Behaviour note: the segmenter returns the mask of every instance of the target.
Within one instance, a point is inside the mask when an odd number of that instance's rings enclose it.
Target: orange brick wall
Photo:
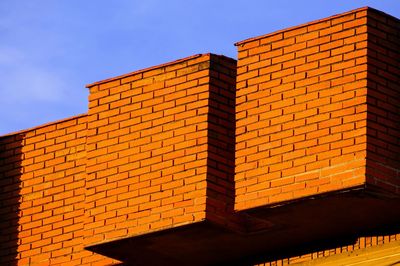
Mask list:
[[[366,10],[357,11],[249,40],[237,44],[239,52],[238,63],[236,117],[236,209],[240,210],[267,204],[271,204],[316,194],[343,189],[364,184],[365,180],[367,96],[367,41]]]
[[[86,114],[0,137],[0,265],[113,265],[121,262],[84,250],[87,246],[207,220],[217,225],[234,229],[232,234],[254,232],[251,227],[258,224],[244,210],[330,192],[371,185],[400,195],[400,69],[400,25],[399,20],[374,10],[364,8],[238,43],[238,61],[211,54],[197,55],[89,85],[89,110]],[[285,265],[393,241],[399,241],[398,229],[389,234],[359,237],[355,243],[279,258],[275,257],[263,265]]]
[[[208,106],[209,110],[208,121],[208,141],[207,196],[207,219],[222,225],[231,226],[237,226],[229,217],[233,213],[234,205],[234,145],[235,137],[234,133],[235,125],[235,92],[236,70],[236,61],[221,57],[213,56],[210,72],[210,85]]]
[[[395,193],[400,193],[400,87],[400,38],[399,34],[400,30],[400,23],[398,19],[394,18],[373,10],[369,10],[368,15],[368,82],[368,153],[367,174],[368,182]]]
[[[218,155],[207,157],[220,149],[225,149],[228,141],[232,140],[233,136],[224,136],[226,131],[222,126],[233,127],[234,60],[209,54],[195,56],[165,65],[90,86],[87,147],[87,161],[86,208],[88,216],[85,226],[86,244],[96,243],[195,222],[206,220],[206,200],[212,201],[207,210],[210,215],[219,208],[224,208],[215,204],[214,199],[223,200],[217,195],[227,181],[233,187],[232,180],[217,177],[227,164],[233,169],[233,165],[223,161],[216,163]],[[208,188],[207,179],[212,179],[212,186]],[[214,170],[208,175],[208,165]]]
[[[21,173],[22,149],[23,135],[12,135],[8,136],[4,136],[0,138],[0,196],[0,242],[2,243],[0,246],[0,262],[3,264],[7,264],[11,265],[20,256],[17,251],[19,243],[18,233],[20,197],[20,185],[21,183],[19,177]],[[24,259],[29,262],[29,257]]]
[[[0,177],[2,183],[1,228],[2,234],[1,257],[0,261],[2,265],[67,265],[84,265],[93,259],[102,261],[103,265],[111,260],[102,256],[83,250],[83,233],[85,206],[85,171],[86,153],[85,148],[87,128],[87,115],[82,115],[12,135],[1,137],[0,142]]]

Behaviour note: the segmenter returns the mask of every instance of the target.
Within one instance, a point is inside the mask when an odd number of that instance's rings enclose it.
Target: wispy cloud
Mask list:
[[[71,37],[77,30],[78,21],[71,28],[65,20],[70,18],[62,12],[63,8],[54,1],[41,0],[41,5],[24,0],[18,1],[5,0],[0,2],[0,114],[0,135],[6,133],[52,121],[86,111],[86,96],[83,82],[77,82],[79,74],[75,71],[79,63],[72,61],[71,48],[78,41]],[[78,104],[82,105],[76,109]]]
[[[23,52],[11,47],[0,47],[0,78],[1,82],[0,87],[0,103],[17,103],[19,104],[33,101],[46,103],[47,102],[55,102],[62,101],[65,96],[65,92],[67,88],[67,81],[63,79],[58,72],[30,62],[29,57],[24,54]]]

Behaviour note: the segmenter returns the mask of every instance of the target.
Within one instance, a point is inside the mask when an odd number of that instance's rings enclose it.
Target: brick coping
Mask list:
[[[121,75],[106,79],[91,83],[86,85],[85,87],[88,88],[98,85],[124,78],[137,74],[147,72],[156,69],[164,67],[173,65],[194,59],[202,57],[211,56],[217,56],[236,61],[235,59],[228,57],[224,55],[219,55],[211,53],[199,53],[201,54],[196,54],[186,57],[182,58],[172,61],[153,66],[131,72]]]
[[[84,114],[80,114],[65,118],[64,118],[50,122],[45,123],[40,125],[34,126],[29,128],[16,131],[4,134],[5,135],[0,135],[0,138],[7,137],[24,133],[42,128],[48,126],[65,122],[72,120],[81,118],[87,116],[87,113],[82,113]]]
[[[298,25],[279,30],[273,32],[258,36],[249,38],[235,43],[234,45],[236,46],[240,46],[244,44],[249,42],[258,40],[281,33],[286,32],[297,29],[312,25],[326,21],[327,21],[354,13],[362,11],[371,10],[376,12],[383,13],[387,15],[392,17],[392,16],[385,13],[376,9],[366,6],[364,7],[358,8],[353,10],[338,14],[333,15],[328,17],[316,20]]]

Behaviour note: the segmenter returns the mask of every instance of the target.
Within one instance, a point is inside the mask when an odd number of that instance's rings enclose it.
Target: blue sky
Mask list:
[[[97,81],[195,54],[211,52],[236,58],[236,49],[233,44],[238,41],[347,11],[364,6],[370,6],[400,18],[400,0],[338,0],[334,1],[322,0],[282,0],[276,1],[262,0],[115,0],[0,0],[0,135],[87,112],[87,100],[88,92],[84,85]]]

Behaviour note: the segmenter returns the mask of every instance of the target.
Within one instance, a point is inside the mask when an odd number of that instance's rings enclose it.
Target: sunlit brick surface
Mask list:
[[[367,177],[375,184],[379,184],[379,179],[394,191],[399,188],[398,177],[398,124],[392,123],[398,120],[398,85],[393,83],[399,70],[393,58],[398,58],[395,30],[396,21],[369,10],[359,10],[239,43],[236,114],[236,209],[240,210],[353,187],[366,184]],[[379,169],[372,161],[377,152],[383,160],[389,160],[392,168],[380,165],[384,169],[392,179],[378,178],[379,173],[371,169],[366,176],[366,168]],[[377,23],[375,17],[382,19],[393,27]],[[385,142],[384,147],[375,146],[378,141]],[[372,62],[379,63],[379,68],[367,64]],[[372,141],[367,147],[367,139]],[[383,39],[377,38],[378,33]]]
[[[372,8],[361,8],[350,12],[247,40],[238,43],[238,61],[222,56],[210,54],[197,55],[88,85],[90,92],[88,113],[0,137],[0,265],[121,265],[117,258],[127,265],[132,261],[153,265],[163,265],[168,261],[176,261],[178,265],[233,264],[287,265],[387,244],[395,245],[400,239],[398,224],[400,185],[400,21]],[[302,250],[305,238],[314,241],[323,240],[329,244]]]
[[[98,84],[90,87],[88,123],[87,158],[86,208],[88,216],[85,226],[86,244],[95,243],[201,221],[216,213],[217,209],[226,209],[227,193],[233,201],[233,182],[226,176],[233,171],[233,158],[225,155],[228,144],[232,143],[233,137],[229,131],[233,124],[234,78],[235,64],[233,60],[212,55],[199,55],[181,61]],[[213,194],[223,194],[221,198]],[[211,204],[206,207],[207,201]]]

